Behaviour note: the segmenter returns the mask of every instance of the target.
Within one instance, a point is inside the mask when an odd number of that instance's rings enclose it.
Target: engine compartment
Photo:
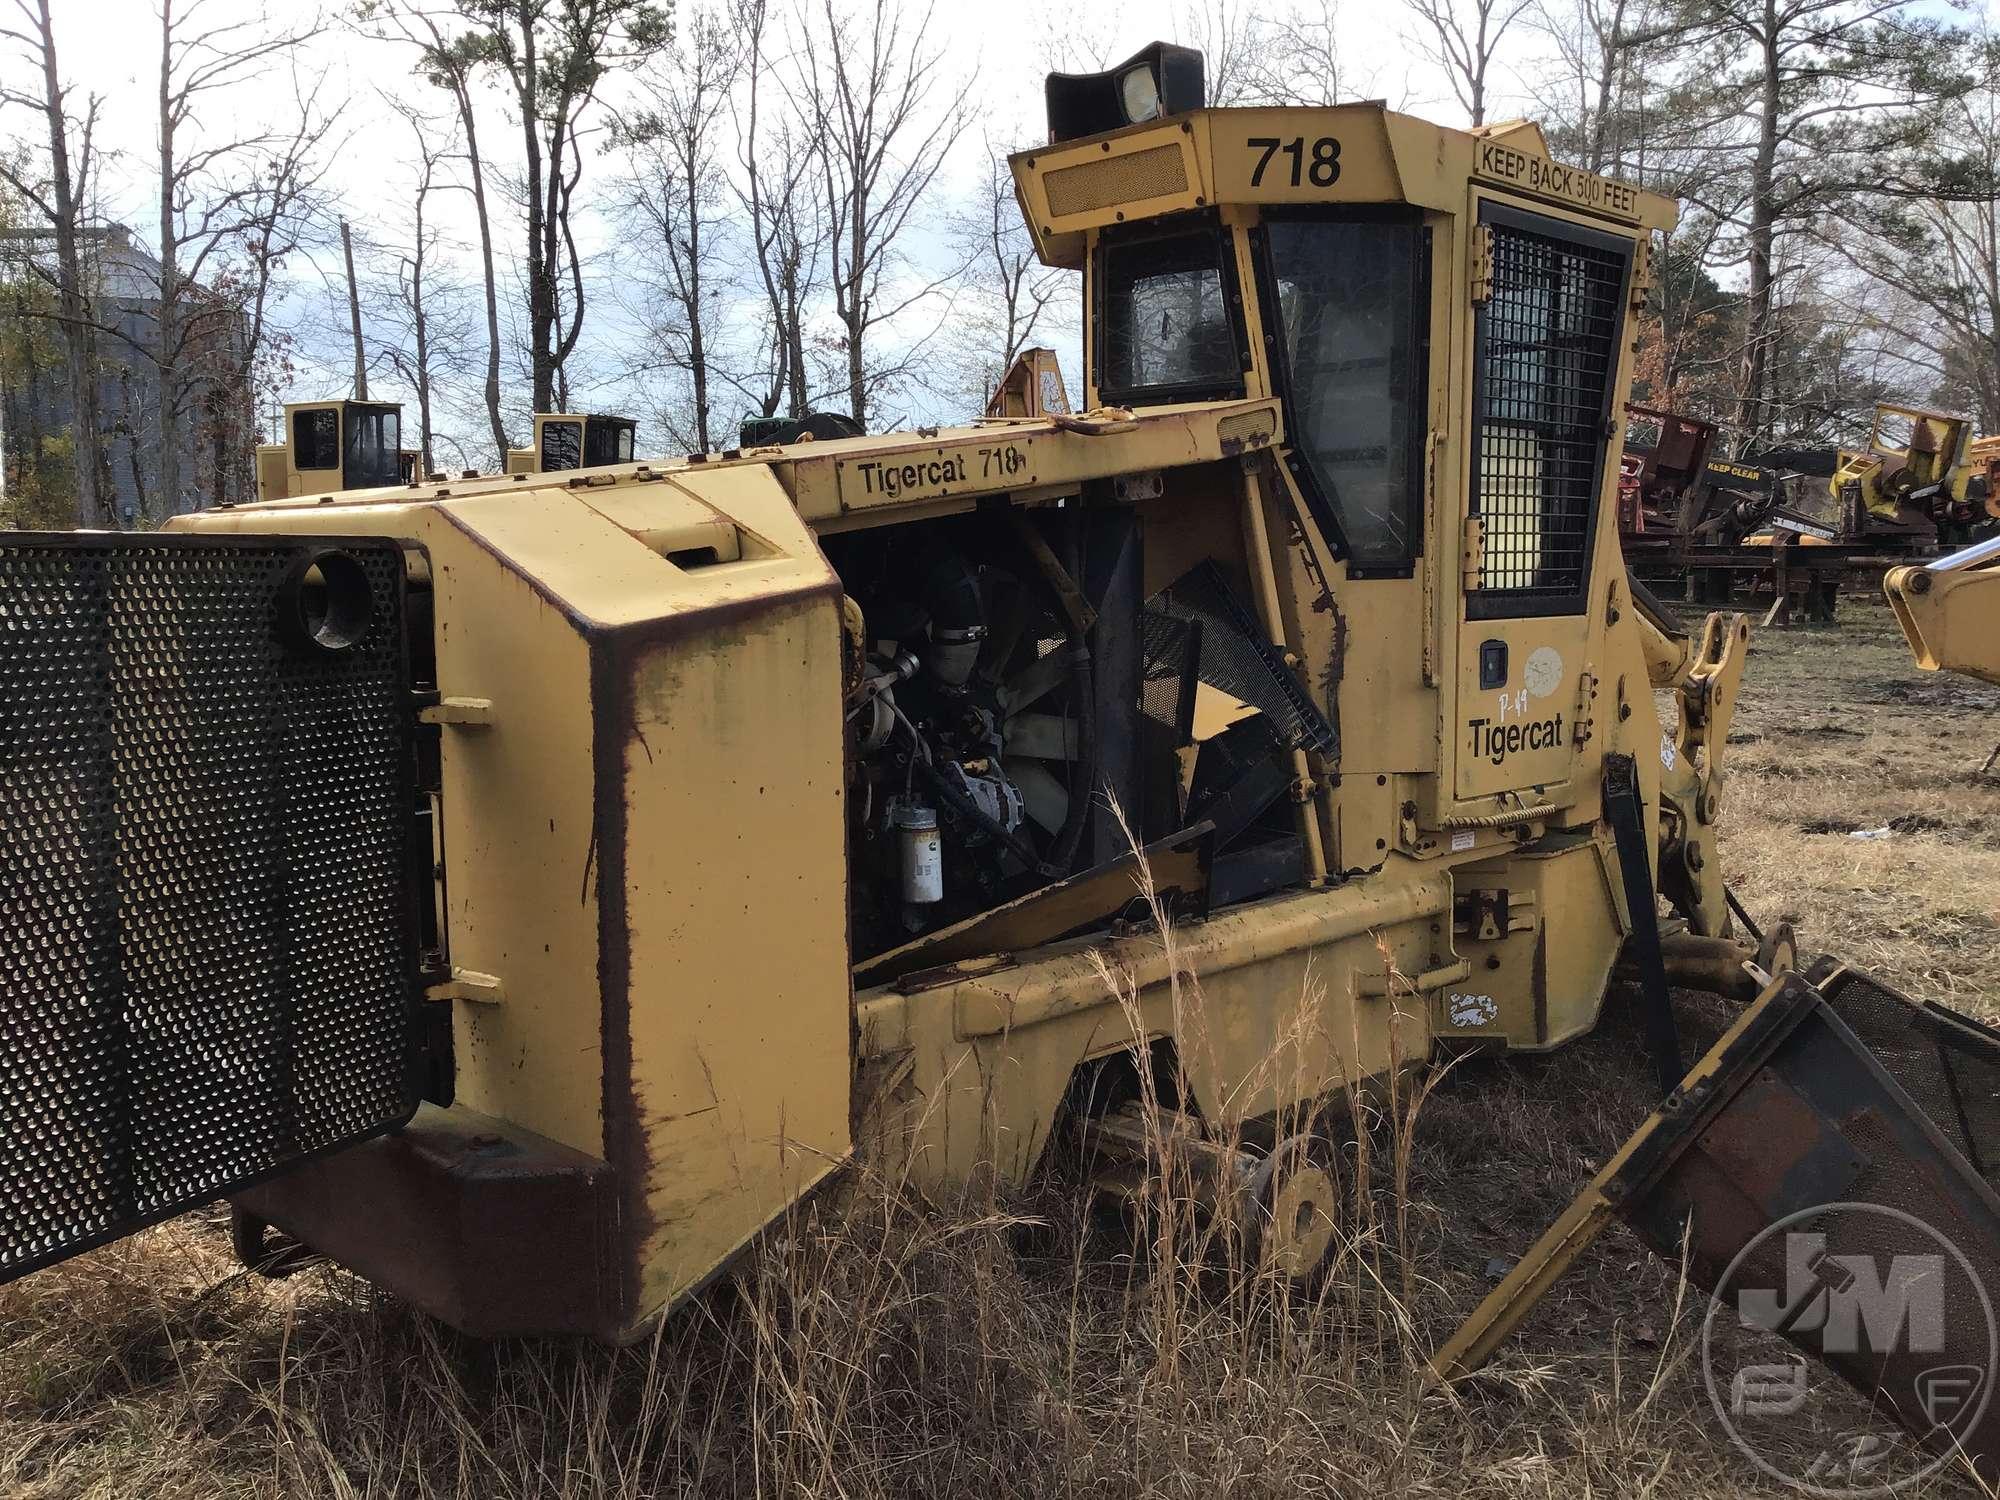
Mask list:
[[[1143,522],[1135,506],[1074,504],[1031,510],[1002,505],[973,513],[827,536],[822,542],[844,588],[851,951],[859,963],[1126,855],[1132,848],[1207,825],[1219,866],[1212,897],[1240,900],[1303,879],[1290,753],[1301,746],[1327,750],[1335,737],[1244,604],[1245,579],[1211,557],[1148,597]]]

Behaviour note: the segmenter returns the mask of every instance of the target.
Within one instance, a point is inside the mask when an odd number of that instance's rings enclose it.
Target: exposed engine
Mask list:
[[[1257,626],[1236,582],[1211,558],[1144,598],[1137,519],[1126,507],[1088,504],[1033,512],[982,513],[829,537],[825,545],[846,589],[851,944],[855,959],[869,958],[1125,854],[1129,848],[1203,825],[1216,863],[1208,888],[1213,898],[1242,899],[1304,878],[1297,819],[1289,803],[1295,749],[1328,750],[1336,737]]]
[[[828,548],[848,592],[852,916],[857,956],[878,952],[1070,873],[1084,854],[1097,755],[1089,606],[1081,596],[1080,528],[1059,512],[1048,526],[964,518],[833,539]]]

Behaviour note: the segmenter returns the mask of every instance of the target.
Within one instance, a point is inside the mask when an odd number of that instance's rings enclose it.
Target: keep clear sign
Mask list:
[[[1629,185],[1488,140],[1479,141],[1475,170],[1480,177],[1498,181],[1531,194],[1628,221],[1636,221],[1639,215],[1639,190]]]

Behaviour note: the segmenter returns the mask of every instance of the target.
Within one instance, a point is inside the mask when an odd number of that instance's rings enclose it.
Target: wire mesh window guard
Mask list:
[[[1473,512],[1481,521],[1483,555],[1478,589],[1467,597],[1472,617],[1575,613],[1584,607],[1595,512],[1603,473],[1610,391],[1620,336],[1629,244],[1531,215],[1489,209],[1493,269],[1490,298],[1478,313],[1474,395]]]

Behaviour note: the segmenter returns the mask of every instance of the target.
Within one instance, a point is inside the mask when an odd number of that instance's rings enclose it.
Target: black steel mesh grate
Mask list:
[[[1885,986],[1863,972],[1838,967],[1819,986],[1830,1006],[1990,1186],[2000,1192],[2000,1037],[1984,1025],[1941,1006],[1922,1004]]]
[[[1170,617],[1200,624],[1198,674],[1201,680],[1268,715],[1280,741],[1287,746],[1337,754],[1337,734],[1316,707],[1278,649],[1263,638],[1252,616],[1213,562],[1204,562],[1185,574],[1147,603],[1148,612],[1157,611]]]
[[[1507,223],[1491,223],[1493,270],[1491,296],[1480,311],[1475,395],[1474,512],[1481,520],[1483,551],[1478,600],[1482,612],[1519,614],[1581,605],[1606,438],[1608,386],[1616,363],[1627,252],[1621,249],[1538,233]]]
[[[1198,662],[1202,636],[1200,622],[1148,605],[1141,610],[1141,713],[1168,734],[1170,743],[1178,747],[1192,740]]]
[[[5,1165],[0,1225],[0,1280],[12,1277],[212,1197],[296,1158],[359,1138],[405,1119],[416,1103],[412,1014],[416,935],[409,908],[413,791],[400,551],[380,541],[19,535],[0,538],[0,1159]],[[283,640],[275,622],[314,555],[335,544],[366,578],[365,631],[337,653]]]

